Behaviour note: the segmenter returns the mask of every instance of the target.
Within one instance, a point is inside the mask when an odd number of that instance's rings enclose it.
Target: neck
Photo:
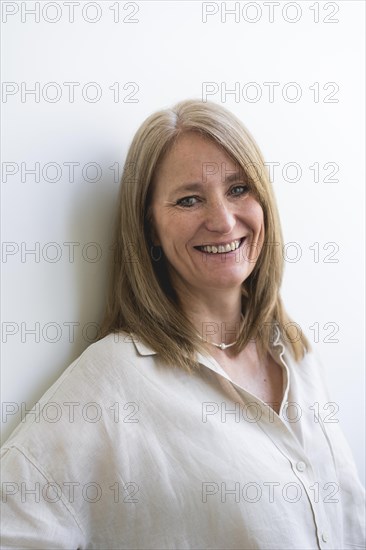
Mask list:
[[[181,306],[186,315],[195,327],[201,338],[209,342],[229,344],[237,340],[240,331],[242,320],[241,316],[242,312],[241,307],[241,288],[233,289],[215,289],[209,293],[195,292],[190,289],[185,289],[177,292]]]

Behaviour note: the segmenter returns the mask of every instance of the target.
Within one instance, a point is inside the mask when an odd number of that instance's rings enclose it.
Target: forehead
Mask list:
[[[195,132],[187,132],[178,138],[174,144],[168,151],[162,160],[158,168],[155,178],[157,182],[168,177],[171,179],[174,175],[174,179],[191,175],[203,177],[208,174],[219,174],[223,163],[227,170],[240,169],[239,165],[229,156],[227,152],[212,140]]]

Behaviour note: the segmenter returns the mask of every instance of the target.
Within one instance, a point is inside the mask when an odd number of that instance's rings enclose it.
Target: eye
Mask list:
[[[195,202],[191,202],[197,200],[197,197],[192,196],[188,196],[181,199],[177,200],[176,204],[179,206],[181,206],[187,208],[194,206]]]
[[[239,195],[243,195],[249,192],[249,190],[250,190],[248,185],[235,185],[235,186],[231,188],[231,190],[232,194],[236,196]]]

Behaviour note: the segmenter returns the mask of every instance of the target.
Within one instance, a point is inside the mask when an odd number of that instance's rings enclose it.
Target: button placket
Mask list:
[[[232,399],[236,403],[235,393],[241,403],[246,403],[249,395],[255,401],[264,413],[271,411],[270,420],[265,413],[257,422],[258,427],[269,437],[282,454],[288,459],[293,473],[300,482],[308,498],[309,504],[312,510],[315,530],[318,541],[319,548],[323,550],[330,547],[328,532],[320,530],[320,526],[326,527],[328,523],[326,514],[324,508],[314,497],[310,488],[316,481],[314,471],[306,456],[304,456],[304,449],[298,439],[281,416],[281,413],[288,402],[291,372],[289,367],[283,357],[284,353],[280,353],[280,359],[283,367],[284,379],[284,392],[282,404],[278,416],[269,405],[263,402],[258,398],[243,388],[232,381],[231,379],[214,358],[204,357],[203,364],[208,367],[219,375],[220,384],[230,387]],[[274,426],[278,427],[274,430]]]

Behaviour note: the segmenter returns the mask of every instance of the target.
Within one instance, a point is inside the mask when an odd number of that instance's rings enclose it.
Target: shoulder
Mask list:
[[[99,340],[89,345],[77,359],[78,362],[86,363],[105,362],[116,361],[120,362],[122,359],[124,363],[138,360],[140,356],[139,350],[139,341],[137,337],[121,330],[119,333],[113,334],[111,333]]]
[[[317,349],[313,348],[306,350],[304,347],[304,353],[302,358],[297,361],[294,357],[288,345],[282,342],[282,350],[281,355],[290,372],[293,382],[296,382],[303,391],[307,392],[309,396],[318,396],[318,398],[325,401],[330,400],[327,379],[323,361]]]
[[[139,370],[146,362],[147,356],[140,352],[142,344],[138,341],[137,337],[121,331],[117,334],[109,334],[102,339],[89,345],[65,370],[54,385],[54,388],[72,383],[78,378],[82,379],[86,385],[95,384],[96,379],[100,382],[110,379],[123,381],[132,376],[138,376]]]
[[[78,418],[85,420],[91,424],[101,425],[107,417],[105,411],[115,403],[123,403],[135,401],[143,390],[145,377],[144,372],[153,370],[155,366],[155,355],[144,355],[138,351],[143,346],[136,341],[136,337],[121,332],[115,335],[110,334],[87,347],[72,363],[68,365],[58,379],[54,382],[17,426],[5,443],[5,446],[19,439],[31,441],[37,434],[44,435],[52,432],[62,436],[70,434],[70,427],[75,426]],[[93,417],[100,418],[97,423],[93,421]]]
[[[318,371],[323,368],[320,356],[317,350],[312,346],[307,349],[303,343],[302,346],[302,356],[300,359],[296,359],[290,343],[280,332],[276,326],[276,330],[277,330],[274,343],[272,345],[272,349],[274,349],[278,355],[283,357],[286,362],[293,367],[307,371],[313,370],[314,369]]]

